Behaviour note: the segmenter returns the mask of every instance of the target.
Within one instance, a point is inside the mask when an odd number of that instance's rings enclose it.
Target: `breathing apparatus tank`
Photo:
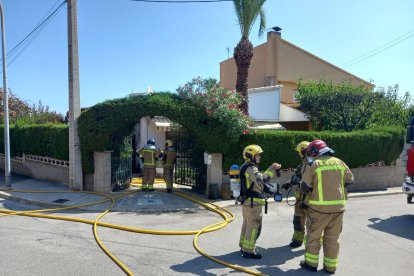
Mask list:
[[[231,190],[235,199],[237,199],[240,195],[241,184],[240,181],[240,167],[237,165],[232,165],[229,170],[230,182]],[[236,200],[236,204],[237,204],[237,200]]]

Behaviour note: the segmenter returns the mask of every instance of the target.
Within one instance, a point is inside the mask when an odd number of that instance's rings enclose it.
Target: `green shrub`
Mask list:
[[[322,139],[335,151],[335,155],[347,163],[349,167],[354,168],[378,161],[384,161],[388,165],[399,157],[404,145],[405,131],[400,127],[387,127],[387,128],[348,132],[333,132],[325,131],[321,132],[311,131],[280,131],[262,130],[250,135],[243,136],[239,143],[233,145],[231,153],[225,154],[224,159],[223,166],[226,171],[232,164],[243,164],[242,154],[243,148],[250,144],[257,144],[261,146],[264,152],[261,161],[261,168],[264,169],[274,162],[282,163],[283,168],[295,168],[300,161],[298,155],[294,150],[295,146],[301,141],[311,141],[315,139]]]
[[[45,156],[62,160],[69,160],[69,151],[68,126],[64,124],[38,124],[34,125],[11,125],[9,129],[10,135],[10,156],[22,156],[23,153],[32,155]],[[0,152],[4,154],[4,135],[0,135]],[[4,133],[4,126],[1,124],[0,129],[1,133]]]
[[[207,112],[204,106],[197,105],[189,99],[177,95],[172,93],[156,93],[145,95],[135,95],[120,99],[110,100],[96,105],[83,112],[78,120],[78,125],[82,156],[83,168],[85,173],[93,173],[93,151],[100,151],[113,150],[121,141],[125,136],[130,135],[141,117],[162,115],[177,123],[183,127],[187,133],[190,133],[201,147],[210,152],[220,152],[224,153],[228,152],[233,144],[238,142],[241,133],[236,135],[233,128],[229,128],[228,125],[222,123],[221,117],[218,118]]]

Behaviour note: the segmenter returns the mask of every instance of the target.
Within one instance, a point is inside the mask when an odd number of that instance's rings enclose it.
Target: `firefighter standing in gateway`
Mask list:
[[[340,159],[333,157],[334,151],[328,147],[324,141],[320,140],[315,140],[308,146],[308,153],[315,161],[303,172],[301,188],[304,194],[309,194],[306,231],[307,231],[307,239],[305,247],[305,260],[300,262],[300,266],[308,270],[316,272],[319,260],[319,253],[321,245],[321,237],[323,232],[323,262],[325,272],[331,274],[335,273],[338,263],[339,247],[339,237],[342,230],[343,217],[347,197],[346,192],[346,186],[352,184],[354,179],[353,174],[345,163]]]
[[[302,193],[299,185],[302,178],[302,174],[305,169],[308,162],[306,156],[306,152],[310,142],[306,141],[302,141],[297,145],[295,149],[298,153],[301,159],[301,163],[297,167],[294,172],[294,174],[291,178],[290,182],[282,185],[282,189],[288,190],[294,185],[294,193],[296,201],[294,208],[294,215],[293,219],[294,233],[289,247],[296,248],[301,246],[303,242],[305,233],[306,215],[306,205],[304,207],[305,197]]]
[[[264,183],[268,182],[281,167],[279,163],[274,163],[267,169],[265,173],[261,173],[257,167],[260,162],[261,157],[260,155],[263,151],[259,145],[248,145],[243,152],[243,157],[245,162],[241,168],[240,177],[242,186],[244,181],[247,189],[247,196],[242,204],[243,223],[240,236],[239,245],[241,248],[243,258],[261,259],[262,255],[257,250],[255,246],[256,241],[260,234],[262,225],[262,217],[263,215],[262,208],[265,204],[265,199],[263,193],[265,189]]]
[[[160,155],[161,159],[162,159],[163,169],[163,177],[166,183],[168,193],[172,193],[173,185],[173,174],[174,166],[176,159],[176,151],[171,140],[166,140],[165,144],[165,148]]]
[[[154,138],[150,138],[145,146],[137,151],[137,154],[142,156],[144,165],[143,176],[142,181],[142,185],[141,187],[142,191],[154,191],[154,190],[153,186],[156,172],[156,161],[160,153],[159,150],[156,149],[155,144],[155,140]]]

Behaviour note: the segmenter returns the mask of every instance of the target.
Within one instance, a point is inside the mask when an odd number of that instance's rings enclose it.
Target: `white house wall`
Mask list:
[[[290,122],[295,121],[293,122],[305,121],[309,121],[309,119],[307,119],[304,113],[296,109],[290,107],[286,105],[281,103],[280,106],[280,122]]]
[[[250,89],[248,94],[249,100],[249,114],[252,119],[257,121],[264,120],[275,121],[279,121],[280,114],[280,87],[273,87],[271,88],[266,88]]]
[[[139,137],[140,137],[136,148],[140,148],[144,146],[149,138],[154,138],[156,142],[156,147],[159,148],[163,148],[165,143],[166,138],[166,134],[165,131],[159,131],[154,122],[148,117],[142,117],[139,125],[140,127],[140,133]]]

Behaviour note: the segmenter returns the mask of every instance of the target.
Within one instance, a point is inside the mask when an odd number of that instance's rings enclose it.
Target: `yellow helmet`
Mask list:
[[[167,140],[166,139],[165,144],[167,147],[172,147],[173,145],[173,144],[172,140]]]
[[[295,149],[299,154],[302,158],[304,156],[308,147],[310,143],[309,141],[303,141],[298,144],[297,145]]]
[[[262,148],[260,146],[256,145],[250,145],[246,147],[245,147],[243,151],[243,158],[246,160],[254,161],[254,156],[263,152]]]

